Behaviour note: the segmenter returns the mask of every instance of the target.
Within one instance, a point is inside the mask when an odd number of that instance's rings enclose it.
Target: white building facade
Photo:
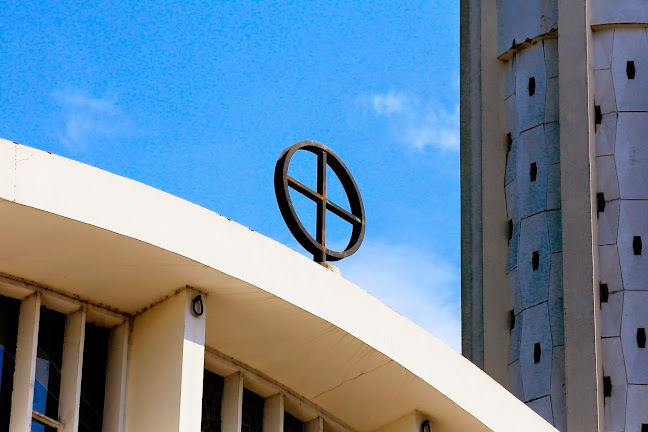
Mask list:
[[[128,179],[8,141],[0,140],[0,375],[0,431],[229,432],[476,431],[551,431],[555,429],[465,358],[336,273],[275,242],[210,211]]]

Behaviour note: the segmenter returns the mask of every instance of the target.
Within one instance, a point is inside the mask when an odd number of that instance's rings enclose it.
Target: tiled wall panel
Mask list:
[[[596,108],[596,169],[598,201],[598,225],[601,295],[601,327],[604,383],[607,388],[605,394],[605,427],[608,432],[623,432],[642,431],[642,424],[648,424],[648,352],[645,341],[645,333],[648,325],[648,228],[648,35],[644,27],[633,26],[596,31],[593,36],[594,59],[594,104]],[[648,21],[648,1],[593,0],[593,16],[596,23],[620,23]]]
[[[556,39],[546,39],[535,44],[522,48],[508,62],[504,97],[510,146],[504,183],[509,221],[509,251],[507,269],[507,280],[512,311],[509,359],[509,372],[512,392],[560,430],[566,430],[562,272],[562,230],[560,196],[560,142],[558,86],[558,48]],[[520,22],[515,22],[513,32],[530,31],[531,16],[543,8],[551,12],[553,2],[523,2],[530,7]],[[512,8],[521,7],[522,1],[503,1]],[[545,31],[545,23],[536,27],[536,32]]]

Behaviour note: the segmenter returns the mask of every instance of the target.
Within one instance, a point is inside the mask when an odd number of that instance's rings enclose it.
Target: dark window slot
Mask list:
[[[511,151],[512,149],[512,144],[513,142],[511,133],[508,133],[507,136],[507,153]]]
[[[534,344],[534,363],[536,364],[540,362],[541,358],[542,351],[541,348],[541,344],[538,342]]]
[[[600,300],[603,304],[608,302],[609,292],[608,285],[605,283],[600,283]]]
[[[645,328],[638,328],[637,331],[637,342],[638,348],[645,349],[646,345],[646,333]]]
[[[304,432],[304,423],[300,420],[284,410],[284,427],[283,432]]]
[[[512,219],[509,219],[507,223],[507,233],[506,231],[507,236],[507,240],[511,240],[513,236],[513,223]]]
[[[635,80],[636,70],[634,61],[627,61],[626,71],[628,80]]]
[[[204,370],[203,383],[202,415],[201,426],[201,432],[221,432],[222,428],[221,422],[222,412],[222,404],[224,385],[224,378],[208,370]]]
[[[648,424],[642,424],[641,427],[641,432],[648,432]]]
[[[539,253],[538,251],[534,251],[532,255],[532,267],[533,271],[537,271],[539,267]]]
[[[509,312],[508,319],[509,330],[512,330],[515,326],[515,317],[514,310],[510,310]]]
[[[604,397],[611,397],[612,393],[612,384],[611,379],[608,375],[603,377]]]
[[[634,236],[633,241],[633,247],[634,255],[638,256],[642,254],[642,241],[641,236]]]
[[[536,88],[536,82],[535,77],[530,77],[529,79],[528,88],[529,96],[533,96],[535,94]]]
[[[530,180],[531,182],[535,182],[537,178],[537,171],[538,173],[537,165],[534,161],[533,163],[531,163],[529,172],[530,174]]]
[[[595,108],[595,125],[600,125],[602,122],[602,116],[601,107],[598,105],[596,105]]]
[[[605,199],[604,193],[597,193],[597,197],[596,195],[597,201],[597,212],[599,213],[604,212],[606,204]]]

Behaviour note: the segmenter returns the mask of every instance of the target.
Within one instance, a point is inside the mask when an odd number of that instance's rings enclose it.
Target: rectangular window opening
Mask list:
[[[648,424],[642,424],[641,427],[641,432],[648,432]]]
[[[66,316],[41,306],[38,340],[33,405],[33,410],[57,421],[61,377],[63,345]],[[47,431],[42,425],[35,429],[32,425],[32,431],[37,432]]]
[[[244,388],[243,396],[242,417],[242,425],[241,432],[262,432],[263,428],[264,398],[249,390]]]
[[[608,285],[605,283],[600,283],[600,302],[602,303],[606,303],[608,302],[609,292]]]
[[[204,369],[203,386],[202,413],[201,432],[221,432],[222,429],[221,416],[224,384],[224,377]]]
[[[304,432],[304,423],[300,420],[284,410],[284,432]]]
[[[536,82],[535,77],[530,77],[529,79],[528,88],[529,96],[533,96],[535,94],[536,90]]]
[[[18,323],[20,305],[20,301],[8,297],[0,296],[0,431],[8,431],[11,409],[11,400],[13,387]]]
[[[532,162],[534,163],[531,163],[529,173],[530,171],[530,180],[531,182],[535,182],[537,178],[537,175],[538,171],[536,162]]]
[[[539,253],[538,251],[534,251],[532,255],[532,269],[533,271],[537,271],[539,267]]]
[[[637,331],[637,342],[638,348],[643,349],[647,348],[646,347],[646,333],[645,328],[638,328]]]
[[[514,310],[510,310],[509,313],[508,319],[509,329],[510,330],[514,329],[515,325],[515,315]]]
[[[611,397],[612,391],[612,384],[611,379],[608,375],[603,377],[604,391],[604,397]]]
[[[636,70],[634,61],[627,61],[626,69],[627,77],[630,80],[635,80]]]
[[[85,337],[83,357],[80,407],[79,410],[79,432],[88,432],[101,431],[103,422],[103,414],[105,390],[107,359],[110,330],[98,326],[90,323],[86,323],[85,330]]]
[[[634,255],[638,256],[642,255],[642,241],[641,236],[634,236],[633,239],[633,247]]]
[[[507,133],[507,153],[511,151],[512,149],[512,137],[511,133]]]
[[[541,346],[540,342],[536,342],[534,345],[534,363],[536,364],[540,362],[541,360],[541,355],[542,353]]]
[[[513,223],[512,219],[509,219],[507,223],[507,229],[506,233],[507,237],[507,240],[511,240],[513,236]]]
[[[595,125],[600,125],[602,122],[602,113],[600,105],[595,105]]]
[[[597,213],[599,213],[604,212],[606,204],[605,199],[604,193],[597,193]]]

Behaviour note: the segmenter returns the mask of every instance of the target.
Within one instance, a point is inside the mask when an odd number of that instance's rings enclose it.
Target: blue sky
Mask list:
[[[4,58],[0,94],[0,137],[62,155],[156,187],[215,211],[301,252],[281,218],[274,197],[272,174],[277,157],[284,148],[304,139],[317,140],[332,148],[349,166],[362,192],[367,215],[365,243],[356,255],[337,264],[345,275],[458,350],[460,345],[459,269],[460,251],[459,208],[459,1],[305,2],[182,1],[174,5],[144,0],[118,2],[36,2],[11,0],[3,4],[0,51]],[[332,223],[327,229],[332,242],[342,243],[347,230],[343,224]],[[295,165],[296,173],[308,177],[308,158]]]

